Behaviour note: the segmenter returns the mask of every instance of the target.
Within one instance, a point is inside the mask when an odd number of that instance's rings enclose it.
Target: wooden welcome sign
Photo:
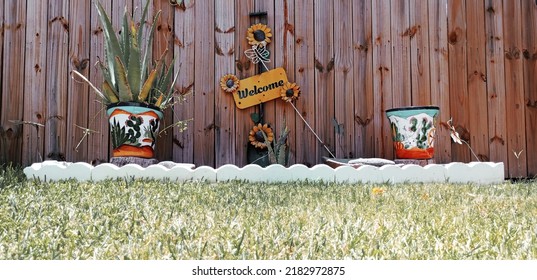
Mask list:
[[[288,81],[285,69],[283,68],[276,68],[242,80],[240,80],[238,89],[233,94],[233,95],[237,108],[243,109],[263,103],[280,97],[280,93],[281,89]]]

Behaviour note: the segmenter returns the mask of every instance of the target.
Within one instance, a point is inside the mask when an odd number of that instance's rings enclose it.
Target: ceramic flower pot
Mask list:
[[[436,119],[439,112],[439,107],[435,106],[412,106],[386,110],[386,115],[390,122],[393,139],[395,155],[396,159],[431,159],[434,155],[434,143]]]
[[[159,128],[163,114],[159,108],[151,105],[133,102],[121,102],[111,104],[107,106],[107,114],[109,118],[112,146],[113,150],[112,157],[129,157],[154,158],[155,141],[158,134]]]

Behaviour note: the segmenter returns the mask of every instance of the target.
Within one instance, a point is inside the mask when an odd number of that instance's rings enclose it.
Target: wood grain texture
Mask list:
[[[372,6],[372,13],[373,17],[372,21],[373,47],[373,86],[375,94],[374,103],[373,125],[375,129],[375,156],[393,160],[394,155],[393,148],[393,143],[391,131],[388,121],[385,114],[386,109],[392,108],[393,104],[392,82],[391,69],[392,71],[391,54],[391,30],[390,1],[374,0]]]
[[[88,102],[88,128],[96,132],[87,136],[88,162],[98,163],[99,162],[108,162],[109,156],[109,131],[108,118],[106,114],[106,108],[95,93],[90,90]],[[89,54],[90,60],[88,64],[89,78],[92,83],[99,88],[103,82],[103,78],[102,73],[97,63],[104,58],[104,35],[102,31],[102,27],[95,7],[91,4],[91,16],[90,45]],[[109,15],[111,12],[111,1],[106,1],[101,3]]]
[[[428,0],[429,12],[429,31],[430,65],[431,91],[431,103],[435,105],[439,106],[440,110],[436,127],[435,152],[435,158],[438,163],[448,163],[451,159],[451,139],[449,130],[446,123],[451,116],[449,97],[449,73],[447,23],[447,0]]]
[[[24,69],[33,69],[33,71],[25,71],[24,96],[24,107],[23,120],[44,125],[45,107],[44,101],[46,92],[46,73],[44,69],[46,65],[47,4],[43,1],[28,1],[27,14],[33,14],[34,16],[26,18],[26,37],[25,60]],[[22,146],[24,147],[22,155],[22,164],[26,166],[36,162],[41,162],[44,158],[44,127],[42,126],[28,124],[23,126]],[[0,48],[0,54],[2,53]]]
[[[517,27],[522,25],[521,16],[522,18],[520,0],[509,1],[503,0],[504,26],[504,31],[505,71],[506,102],[505,104],[507,128],[507,133],[508,173],[509,177],[514,178],[525,176],[527,172],[526,155],[527,151],[526,146],[525,120],[524,81],[522,41],[522,29]]]
[[[272,30],[274,29],[275,16],[274,1],[259,0],[255,0],[254,5],[255,9],[254,12],[266,12],[266,16],[251,18],[255,22],[259,22],[264,24]],[[279,99],[269,101],[262,104],[263,116],[263,121],[271,126],[278,137],[280,130],[280,126],[283,120],[280,116],[276,116],[275,111],[277,103],[279,103]],[[267,48],[270,52],[270,62],[266,63],[268,70],[272,69],[276,67],[274,63],[274,54],[276,50],[273,42],[267,43]],[[264,72],[266,69],[259,64],[255,66],[258,73]],[[274,31],[272,31],[273,37],[274,35]]]
[[[251,47],[248,43],[246,38],[248,29],[252,23],[249,14],[254,11],[255,8],[253,0],[244,1],[236,0],[235,3],[235,9],[237,16],[236,22],[235,51],[235,55],[236,65],[235,70],[236,75],[239,79],[243,79],[255,75],[256,71],[256,66],[252,64],[244,54],[244,51]],[[235,149],[236,165],[243,166],[247,164],[247,149],[249,144],[248,139],[249,132],[252,128],[254,124],[249,115],[257,111],[255,107],[251,107],[241,110],[237,108],[235,112],[236,120],[235,126],[236,132],[236,136]]]
[[[66,159],[72,162],[85,161],[88,157],[87,140],[83,130],[79,127],[88,128],[88,111],[89,89],[87,84],[79,82],[73,79],[68,79],[67,124]],[[87,27],[91,21],[90,13],[86,13],[91,9],[91,2],[83,1],[70,1],[69,12],[69,56],[68,71],[76,70],[88,76],[89,70],[88,64],[90,55],[89,53],[90,41],[90,31]]]
[[[295,27],[294,1],[290,0],[276,0],[275,3],[275,17],[275,22],[273,35],[275,51],[273,55],[274,63],[275,67],[282,67],[286,70],[288,79],[291,83],[295,81]],[[288,163],[290,165],[297,163],[295,155],[296,147],[296,133],[295,124],[298,117],[289,103],[277,101],[276,106],[276,115],[282,117],[285,121],[285,123],[291,131],[288,137],[289,158]],[[281,129],[281,125],[277,125],[277,131]]]
[[[534,77],[537,77],[537,35],[534,30],[537,30],[537,3],[529,1],[522,1],[522,24],[525,28],[522,29],[522,51],[523,63],[524,83],[526,123],[526,149],[527,155],[533,155],[537,154],[537,79]],[[527,164],[528,177],[535,177],[537,174],[537,161],[534,157],[526,158]]]
[[[234,41],[235,37],[234,12],[234,4],[233,0],[228,0],[224,1],[215,1],[215,10],[222,11],[215,14],[215,48],[221,50],[215,57],[215,104],[215,123],[216,129],[215,134],[216,168],[225,164],[233,164],[235,161],[235,115],[236,107],[233,99],[230,93],[223,91],[220,86],[220,78],[228,74],[234,74],[235,64],[235,57],[234,52],[235,48]]]
[[[194,150],[194,163],[197,165],[204,165],[215,166],[215,148],[214,144],[215,138],[215,122],[214,124],[215,102],[214,96],[215,94],[214,82],[215,77],[214,72],[214,47],[214,0],[209,1],[197,1],[194,7],[196,20],[197,22],[194,29],[195,35],[195,43],[197,47],[195,51],[194,101],[197,109],[194,113],[194,118],[193,125],[195,141]]]
[[[467,41],[467,66],[468,88],[468,96],[469,120],[470,145],[479,159],[471,155],[471,160],[475,161],[479,160],[484,161],[488,161],[489,147],[489,137],[487,124],[488,120],[486,83],[487,79],[486,72],[486,53],[482,50],[486,49],[485,16],[485,5],[484,1],[466,1]]]
[[[427,1],[417,0],[411,0],[409,9],[410,17],[410,22],[409,29],[404,31],[410,38],[411,68],[409,72],[411,76],[411,94],[412,104],[416,106],[431,105],[437,105],[435,104],[431,104],[431,91],[430,62],[429,35],[430,30],[428,21],[429,15],[428,5]],[[438,32],[436,29],[432,32]]]
[[[363,0],[355,0],[353,3],[353,37],[353,45],[354,91],[355,114],[354,115],[355,139],[354,149],[357,157],[375,157],[374,136],[375,130],[372,122],[374,111],[374,98],[375,94],[373,88],[373,65],[372,24],[372,8],[371,1]]]
[[[334,92],[335,106],[335,117],[338,123],[342,125],[343,130],[336,134],[337,143],[335,156],[343,158],[354,158],[356,154],[354,150],[355,138],[354,115],[354,93],[355,95],[354,86],[353,50],[352,23],[352,7],[350,1],[334,1],[334,18],[339,20],[334,20],[334,29],[338,31],[334,33],[334,53],[335,57],[334,62],[335,88]]]
[[[167,52],[165,60],[167,65],[170,65],[174,57],[173,48],[174,50],[174,9],[167,0],[159,0],[157,1],[153,1],[153,10],[148,11],[150,15],[155,13],[161,10],[161,14],[158,20],[155,35],[155,40],[153,46],[153,56],[155,59],[161,56],[166,50]],[[170,126],[175,122],[172,108],[167,108],[164,111],[164,119],[162,123],[161,130],[157,139],[156,150],[156,157],[162,161],[173,160],[173,130]]]
[[[0,125],[5,135],[5,149],[7,161],[17,162],[21,162],[22,150],[23,126],[14,122],[22,120],[23,116],[24,86],[22,82],[25,78],[24,59],[24,50],[26,26],[26,3],[19,3],[19,1],[4,1],[5,12],[4,17],[4,30],[3,67],[2,100],[2,112],[0,112]]]
[[[486,12],[485,18],[487,46],[486,47],[487,69],[488,116],[490,160],[496,162],[504,162],[505,171],[508,175],[507,152],[507,144],[506,146],[507,137],[505,103],[506,98],[505,85],[504,60],[504,44],[503,15],[503,8],[502,1],[498,0],[488,0],[485,2]]]
[[[0,114],[0,164],[6,164],[8,160],[7,155],[7,138],[3,127],[3,123],[1,117],[1,112]],[[3,56],[5,24],[4,19],[4,3],[1,4],[2,9],[0,9],[0,65],[3,65]],[[0,66],[0,110],[4,111],[3,102],[3,98],[4,94],[3,87],[3,68],[4,67]]]
[[[192,32],[196,23],[195,18],[195,8],[194,10],[195,1],[191,0],[185,0],[184,8],[178,7],[175,8],[175,28],[174,53],[176,58],[175,67],[180,72],[176,86],[178,93],[184,97],[185,101],[174,106],[174,120],[179,121],[187,121],[188,129],[182,132],[177,128],[173,128],[173,161],[177,162],[194,163],[194,138],[193,119],[195,108],[194,97],[193,93],[195,64],[194,56],[195,50],[194,32]]]
[[[301,87],[301,97],[296,101],[295,105],[302,116],[309,124],[312,128],[315,127],[314,104],[315,99],[314,76],[314,34],[312,26],[314,25],[313,16],[314,12],[313,7],[313,2],[306,0],[297,0],[295,3],[295,27],[296,37],[295,58],[296,70],[295,75],[296,83]],[[312,166],[321,159],[316,159],[315,156],[318,143],[314,135],[311,131],[301,119],[297,118],[295,129],[296,149],[296,160],[307,166]]]
[[[322,0],[314,2],[314,17],[319,20],[315,27],[315,90],[315,113],[315,130],[328,148],[335,154],[335,133],[333,121],[335,114],[335,103],[334,96],[335,84],[333,67],[330,66],[334,64],[334,46],[326,43],[334,41],[334,3],[331,1],[323,1]],[[316,151],[316,158],[326,157],[330,157],[330,155],[321,144]]]
[[[467,55],[466,14],[465,0],[454,0],[448,2],[448,35],[450,94],[450,107],[458,109],[450,111],[452,116],[454,125],[463,139],[468,141],[469,118],[468,111],[468,91],[467,84],[468,80],[467,75]],[[452,144],[452,161],[470,162],[470,152],[466,145]]]
[[[69,1],[50,1],[48,5],[47,49],[46,85],[47,83],[46,98],[45,159],[66,160],[66,139],[67,135],[66,126],[68,78],[68,60],[69,56],[68,52],[69,28],[68,23]]]
[[[391,55],[392,61],[392,69],[391,73],[392,77],[393,107],[403,107],[412,105],[411,86],[411,77],[410,73],[411,65],[410,42],[412,31],[409,19],[410,12],[409,7],[409,1],[391,1],[391,37],[392,51]]]

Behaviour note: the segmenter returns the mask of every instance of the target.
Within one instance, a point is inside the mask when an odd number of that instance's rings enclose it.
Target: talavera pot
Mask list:
[[[147,104],[132,102],[120,102],[111,104],[107,106],[107,114],[109,118],[112,146],[113,149],[112,154],[113,157],[130,157],[153,158],[155,154],[155,142],[158,135],[160,124],[163,117],[163,113],[158,107]]]
[[[434,144],[436,121],[439,111],[439,106],[411,106],[386,110],[386,114],[390,122],[394,146],[395,155],[396,159],[431,159],[434,155]]]

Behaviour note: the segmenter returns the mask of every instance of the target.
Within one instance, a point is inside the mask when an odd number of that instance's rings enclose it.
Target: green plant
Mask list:
[[[265,144],[268,150],[268,156],[270,164],[278,164],[286,166],[287,164],[289,151],[288,148],[287,139],[290,131],[285,124],[280,134],[280,136],[277,141],[274,142],[269,140],[266,134],[263,130],[260,130],[265,140]]]
[[[103,27],[105,54],[105,59],[99,63],[104,79],[101,90],[96,87],[78,71],[73,70],[74,74],[83,79],[97,94],[105,105],[118,102],[139,102],[153,105],[162,109],[173,104],[174,92],[174,86],[179,74],[173,75],[173,62],[168,66],[164,61],[167,50],[163,52],[156,63],[151,63],[152,42],[157,22],[161,11],[157,12],[147,34],[143,33],[150,1],[146,2],[139,23],[134,23],[132,16],[125,10],[122,23],[121,33],[116,35],[109,17],[98,0],[95,3],[101,23]]]
[[[111,126],[111,135],[113,135],[112,139],[111,137],[112,142],[112,146],[114,149],[126,143],[131,142],[132,142],[132,144],[136,143],[130,140],[131,136],[132,135],[128,134],[125,127],[120,126],[116,119],[114,119],[113,123]]]

